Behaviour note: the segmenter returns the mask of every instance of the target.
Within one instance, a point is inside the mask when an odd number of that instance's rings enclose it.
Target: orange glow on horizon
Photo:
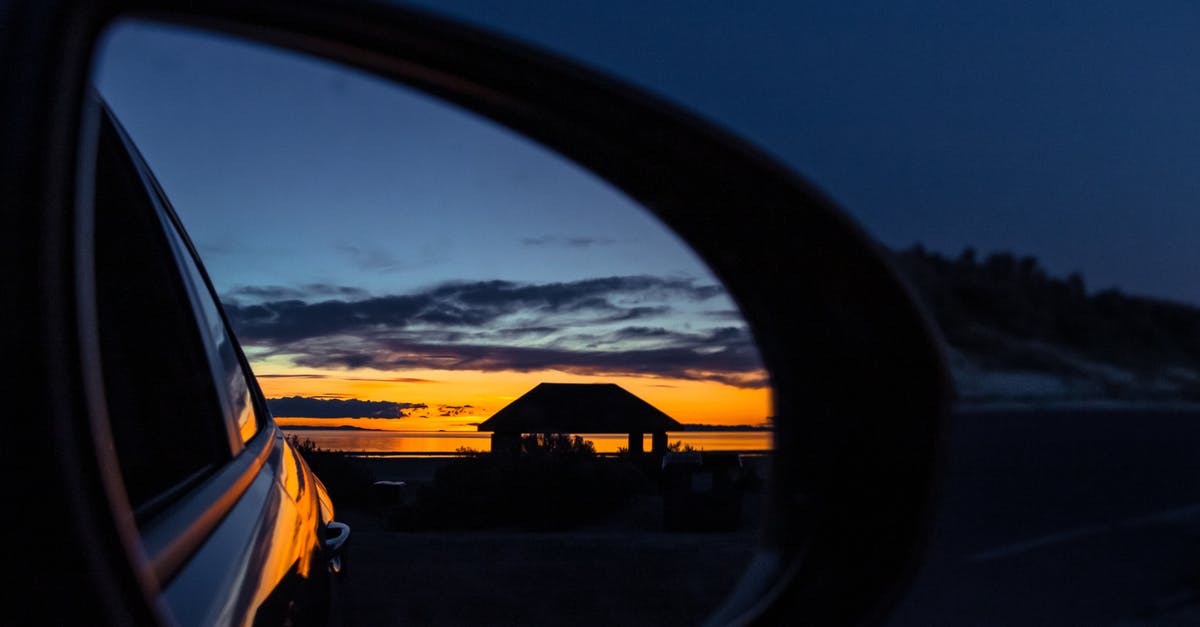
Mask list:
[[[409,371],[399,374],[365,369],[335,372],[306,370],[280,364],[256,363],[255,370],[263,373],[258,380],[266,397],[273,398],[296,396],[428,404],[427,416],[396,419],[349,418],[319,419],[280,418],[280,425],[345,426],[392,430],[475,430],[475,426],[541,382],[580,383],[615,383],[650,403],[682,423],[755,426],[763,424],[771,414],[770,388],[739,388],[716,382],[627,376],[608,377],[576,375],[556,371],[518,372],[442,371]],[[443,416],[441,406],[469,406],[457,415]]]

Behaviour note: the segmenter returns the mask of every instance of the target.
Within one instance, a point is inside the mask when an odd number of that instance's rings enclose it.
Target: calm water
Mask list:
[[[286,432],[311,440],[321,448],[354,452],[377,453],[400,453],[410,455],[453,453],[462,446],[481,451],[490,451],[490,433],[470,432],[386,431],[364,431],[309,429],[293,431],[283,427]],[[695,448],[711,451],[769,451],[771,447],[771,433],[764,431],[731,431],[727,432],[684,432],[668,434],[670,442],[680,441]],[[627,445],[627,436],[616,434],[581,434],[584,438],[593,442],[597,452],[612,453]],[[644,449],[648,451],[651,447],[650,437],[645,437]]]

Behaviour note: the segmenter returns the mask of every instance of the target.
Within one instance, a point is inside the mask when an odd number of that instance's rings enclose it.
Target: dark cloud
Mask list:
[[[407,377],[380,377],[376,378],[356,377],[338,377],[342,380],[353,381],[388,382],[407,383],[436,383],[437,381],[428,379]]]
[[[426,369],[496,371],[516,371],[557,370],[574,374],[604,376],[627,375],[715,381],[739,387],[759,388],[767,385],[757,351],[743,330],[722,329],[705,336],[689,336],[672,334],[666,346],[617,350],[595,350],[559,347],[534,347],[481,344],[431,344],[388,338],[364,339],[355,345],[311,349],[303,344],[289,346],[289,351],[297,365],[316,368],[345,368],[368,367],[385,370]]]
[[[612,301],[619,296],[663,299],[680,297],[691,300],[705,300],[724,293],[723,287],[716,285],[696,285],[694,280],[639,275],[608,277],[566,282],[531,284],[497,280],[477,282],[446,283],[431,290],[427,294],[438,302],[452,302],[462,306],[487,309],[497,312],[519,310],[575,311],[589,309],[622,309]]]
[[[625,327],[612,334],[612,337],[616,339],[644,339],[649,338],[658,339],[674,337],[678,334],[661,327],[654,328],[644,327]]]
[[[715,310],[702,312],[702,315],[708,318],[735,321],[739,321],[743,320],[742,313],[735,309],[727,309],[723,310]]]
[[[676,298],[703,301],[725,293],[719,285],[696,285],[693,280],[642,276],[625,276],[592,279],[563,283],[529,284],[501,281],[447,283],[422,292],[351,300],[331,299],[313,303],[299,298],[286,298],[252,304],[241,304],[235,298],[226,303],[226,310],[240,338],[250,344],[288,342],[304,339],[387,329],[400,330],[420,325],[427,327],[481,327],[518,313],[529,315],[588,313],[593,315],[591,322],[615,322],[646,318],[670,312],[669,306],[636,304],[637,300]]]
[[[336,377],[337,379],[345,381],[384,382],[413,383],[434,383],[437,381],[428,379],[407,377]],[[257,378],[274,379],[322,379],[333,378],[329,375],[325,374],[266,374],[256,375]]]
[[[548,326],[526,326],[522,327],[503,328],[493,331],[492,334],[497,337],[508,338],[544,337],[561,331],[560,327]]]
[[[268,399],[268,404],[272,414],[281,417],[332,418],[382,418],[395,419],[409,417],[413,411],[429,409],[425,403],[414,403],[314,397],[293,396],[280,398]]]
[[[291,298],[250,304],[228,303],[226,309],[241,341],[268,356],[279,356],[305,368],[371,368],[386,371],[423,369],[497,371],[555,370],[576,374],[607,376],[642,376],[716,381],[741,387],[763,387],[767,384],[756,349],[744,327],[732,326],[685,332],[644,322],[668,320],[674,309],[663,303],[702,302],[724,293],[720,286],[697,284],[694,280],[645,276],[619,276],[558,283],[532,284],[503,281],[452,282],[409,294],[369,297],[358,300],[332,299],[314,302]]]
[[[389,272],[405,268],[405,262],[397,255],[387,250],[363,248],[351,245],[339,245],[336,249],[349,257],[352,263],[360,269],[368,271]]]
[[[448,417],[459,416],[468,413],[469,410],[474,409],[473,405],[468,404],[466,405],[438,405],[439,416],[444,417]]]
[[[556,246],[572,248],[585,248],[593,246],[608,246],[616,243],[616,239],[599,237],[573,237],[550,235],[545,235],[533,238],[522,238],[521,243],[526,246]]]
[[[227,303],[225,308],[238,336],[253,344],[259,342],[287,342],[306,338],[323,337],[379,326],[408,327],[429,304],[427,296],[385,296],[356,301],[332,300],[310,303],[297,299],[281,300],[243,306],[235,302]]]
[[[337,252],[348,258],[349,262],[363,272],[385,274],[433,266],[443,262],[447,259],[451,243],[447,241],[427,241],[416,245],[406,244],[401,252],[397,253],[390,249],[374,247],[365,247],[353,245],[340,245],[336,247]]]
[[[642,306],[638,307],[632,307],[615,312],[612,315],[598,319],[597,322],[624,322],[641,319],[657,317],[670,313],[673,310],[668,306]]]
[[[223,300],[234,301],[245,298],[257,301],[288,300],[298,300],[336,297],[356,299],[366,298],[370,293],[360,288],[319,283],[315,283],[297,287],[275,286],[242,286],[234,288],[223,296]]]

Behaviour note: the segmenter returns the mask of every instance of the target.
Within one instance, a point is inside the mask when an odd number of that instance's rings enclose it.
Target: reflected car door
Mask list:
[[[94,235],[104,388],[124,486],[168,613],[182,624],[320,624],[326,620],[330,570],[323,546],[326,525],[334,515],[323,487],[275,426],[192,245],[140,155],[108,111],[97,102],[99,138],[96,171]]]

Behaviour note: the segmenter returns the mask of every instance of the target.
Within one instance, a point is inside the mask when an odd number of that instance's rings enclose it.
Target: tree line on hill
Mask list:
[[[953,259],[918,245],[895,253],[896,260],[930,310],[948,343],[990,368],[1058,372],[1071,368],[1070,360],[1061,358],[1062,352],[1016,349],[1014,345],[1049,345],[1091,361],[1112,365],[1143,377],[1153,377],[1175,368],[1200,372],[1200,308],[1186,304],[1125,294],[1114,288],[1089,294],[1083,277],[1077,272],[1062,278],[1050,276],[1035,257],[1001,252],[982,258],[970,247]]]

